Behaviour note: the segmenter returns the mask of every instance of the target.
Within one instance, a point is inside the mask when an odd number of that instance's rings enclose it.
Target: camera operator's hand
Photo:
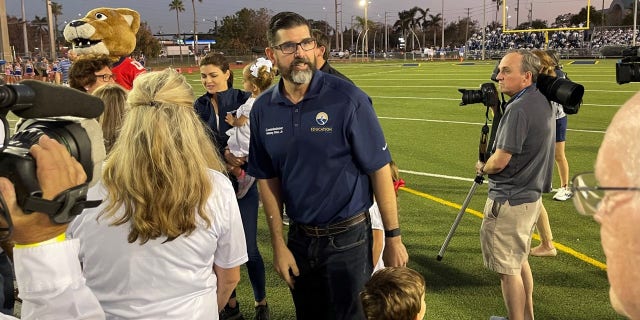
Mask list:
[[[478,160],[475,166],[476,172],[478,174],[485,175],[486,173],[484,171],[485,163]]]
[[[43,199],[52,200],[60,193],[68,189],[86,182],[86,175],[80,163],[75,160],[69,153],[66,148],[56,141],[43,135],[39,140],[38,144],[33,145],[29,151],[36,161],[37,177],[43,192]],[[54,224],[47,215],[40,213],[25,214],[17,204],[15,190],[13,185],[7,178],[0,178],[0,189],[10,212],[14,227],[12,239],[18,244],[28,244],[37,243],[51,239],[65,232],[68,224]]]

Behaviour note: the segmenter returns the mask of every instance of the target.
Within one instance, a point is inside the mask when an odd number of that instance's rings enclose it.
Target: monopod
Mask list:
[[[499,106],[487,106],[484,126],[482,127],[479,146],[479,161],[486,163],[490,155],[488,146],[492,146],[494,141],[497,128],[502,116],[505,103],[504,102],[504,94],[502,97],[503,103]],[[477,188],[477,187],[483,183],[484,179],[483,174],[477,174],[471,187],[463,203],[461,208],[454,221],[445,239],[437,256],[437,260],[441,261],[448,246]],[[491,137],[488,144],[487,141],[489,130],[488,124],[489,118],[489,111],[490,107],[494,112],[493,122],[491,130]]]

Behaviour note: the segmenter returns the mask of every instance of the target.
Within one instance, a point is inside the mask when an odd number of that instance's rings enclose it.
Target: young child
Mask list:
[[[33,64],[31,61],[32,60],[26,60],[25,65],[25,73],[24,78],[27,79],[33,79],[35,76],[35,72]]]
[[[373,236],[373,244],[372,249],[374,269],[373,273],[385,267],[382,257],[382,253],[384,249],[385,242],[384,241],[384,228],[380,212],[377,204],[375,201],[369,210]],[[399,188],[405,185],[404,180],[400,178],[398,167],[394,161],[389,162],[396,196]]]
[[[243,89],[253,94],[247,101],[236,110],[235,115],[229,112],[226,116],[225,121],[233,127],[226,132],[229,136],[228,147],[231,153],[237,157],[244,157],[248,156],[250,135],[249,114],[256,97],[262,92],[270,87],[275,76],[271,60],[263,58],[259,58],[255,61],[247,66],[243,69]],[[242,168],[228,165],[227,168],[238,180],[238,190],[236,195],[238,199],[244,197],[255,178],[246,174]]]
[[[422,320],[426,312],[426,304],[425,300],[426,284],[423,276],[416,271],[406,267],[388,267],[375,272],[360,293],[360,297],[366,319],[371,320]]]
[[[7,84],[11,84],[15,83],[14,77],[14,73],[13,64],[9,62],[8,61],[5,65],[5,81]]]
[[[22,66],[20,61],[16,61],[18,62],[15,62],[13,67],[14,71],[14,82],[16,83],[21,81],[23,76],[22,71]]]

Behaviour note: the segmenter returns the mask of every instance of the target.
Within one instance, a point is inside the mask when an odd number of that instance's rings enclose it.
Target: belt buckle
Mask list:
[[[320,237],[321,235],[320,230],[321,232],[320,228],[311,226],[303,226],[303,229],[307,235],[314,237]]]

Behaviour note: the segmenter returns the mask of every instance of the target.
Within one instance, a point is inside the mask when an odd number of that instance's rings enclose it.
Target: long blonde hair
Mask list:
[[[139,240],[142,245],[149,240],[164,236],[170,241],[184,234],[188,235],[198,227],[197,213],[209,228],[212,216],[206,211],[206,202],[213,189],[207,167],[224,173],[224,166],[203,124],[192,107],[194,97],[192,89],[185,78],[172,69],[157,72],[150,72],[137,77],[128,96],[128,109],[120,131],[120,138],[116,140],[106,162],[103,174],[103,180],[108,192],[108,204],[102,215],[115,218],[113,225],[119,225],[130,222],[128,241],[132,243]],[[124,214],[116,217],[116,212],[124,206]]]
[[[117,138],[123,119],[126,107],[127,92],[124,88],[117,84],[105,84],[96,89],[92,94],[93,95],[98,97],[104,102],[104,111],[98,120],[102,127],[103,134],[106,152],[109,153]]]

